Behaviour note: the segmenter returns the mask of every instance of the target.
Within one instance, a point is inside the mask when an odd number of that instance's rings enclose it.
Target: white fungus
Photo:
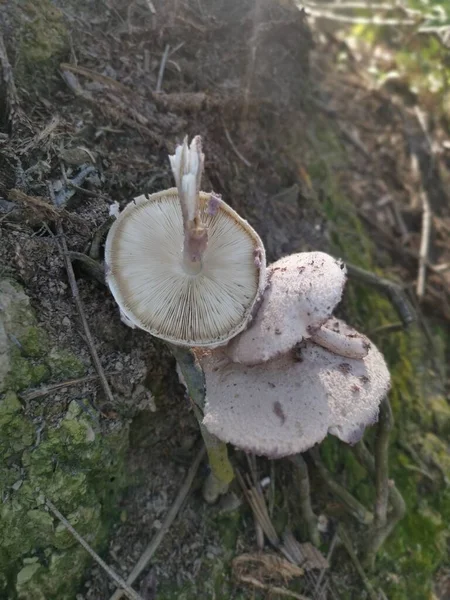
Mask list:
[[[373,344],[364,359],[343,358],[309,341],[304,341],[300,352],[288,352],[279,358],[254,366],[231,363],[221,348],[199,358],[205,373],[207,399],[203,424],[213,434],[223,441],[231,443],[246,451],[277,458],[305,451],[324,439],[328,432],[348,443],[356,443],[361,437],[366,426],[376,421],[380,402],[389,389],[390,377],[383,356]]]
[[[179,147],[171,161],[178,187],[148,196],[142,195],[131,201],[120,214],[109,231],[105,247],[106,279],[112,293],[122,312],[129,321],[157,337],[183,346],[216,346],[224,343],[244,329],[265,286],[265,251],[259,236],[248,223],[216,195],[197,191],[203,158],[197,137],[188,150],[186,142]]]
[[[264,295],[262,304],[248,329],[232,340],[226,350],[231,361],[251,365],[267,361],[286,352],[303,339],[309,338],[330,318],[335,307],[341,299],[346,279],[346,269],[343,263],[322,252],[311,252],[290,255],[283,258],[268,267],[268,287]]]

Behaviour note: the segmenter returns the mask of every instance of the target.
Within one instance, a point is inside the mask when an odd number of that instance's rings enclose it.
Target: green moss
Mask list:
[[[5,377],[4,389],[9,389],[17,392],[30,387],[35,387],[49,379],[50,375],[50,369],[44,364],[35,364],[23,356],[18,347],[12,347],[9,352],[10,362],[10,373]]]
[[[20,4],[20,9],[17,13],[18,45],[17,52],[18,56],[16,73],[20,82],[29,85],[32,81],[34,87],[40,87],[54,72],[69,47],[67,30],[64,21],[62,12],[49,0],[27,0]]]
[[[347,287],[342,308],[347,319],[359,329],[372,336],[374,341],[386,357],[392,375],[392,387],[390,398],[395,420],[395,427],[391,437],[390,460],[390,474],[407,502],[407,515],[397,527],[381,551],[377,563],[380,586],[391,600],[422,600],[430,595],[434,572],[447,558],[448,523],[450,514],[450,494],[446,485],[450,477],[450,464],[448,441],[450,410],[437,385],[437,379],[427,360],[427,342],[419,328],[413,324],[406,330],[387,335],[371,335],[378,327],[398,321],[399,317],[390,302],[382,293],[367,286],[350,281]],[[343,194],[330,162],[325,163],[320,157],[334,150],[340,161],[345,160],[345,153],[336,140],[331,126],[322,120],[315,126],[316,158],[308,172],[312,178],[315,189],[322,192],[316,196],[316,205],[330,225],[334,255],[373,272],[374,249],[349,199]],[[348,449],[334,439],[328,439],[321,446],[322,457],[327,467],[356,496],[368,506],[373,503],[374,489],[371,479],[351,456]],[[414,447],[427,471],[433,478],[432,482],[410,455],[397,445],[398,440],[405,440]],[[448,340],[438,326],[432,332],[438,338],[434,359],[446,363],[442,357]],[[373,444],[374,433],[369,430],[365,436]],[[426,505],[421,499],[424,494],[429,499]],[[365,535],[361,530],[356,537]]]
[[[3,309],[0,315],[0,344],[2,363],[2,386],[5,391],[0,397],[0,492],[3,500],[0,504],[0,572],[6,576],[0,580],[0,598],[6,588],[6,596],[12,600],[73,600],[76,588],[90,559],[85,550],[79,547],[70,534],[46,509],[45,498],[49,498],[69,519],[93,547],[102,544],[117,503],[117,495],[125,483],[124,459],[128,443],[128,432],[125,427],[107,435],[103,434],[88,402],[72,402],[62,416],[60,408],[41,402],[39,414],[46,427],[37,435],[38,425],[31,420],[32,412],[24,410],[16,392],[30,386],[35,387],[51,376],[59,379],[76,377],[84,374],[84,367],[78,359],[65,350],[55,349],[48,355],[48,340],[45,331],[38,327],[28,299],[19,286],[0,280],[0,299]]]
[[[64,350],[53,349],[50,354],[47,360],[47,363],[51,371],[52,378],[56,380],[62,380],[70,378],[75,378],[83,376],[85,372],[85,367],[79,359],[71,353]]]
[[[48,336],[42,327],[30,325],[19,338],[19,341],[24,355],[31,358],[42,358],[47,352],[49,344]]]

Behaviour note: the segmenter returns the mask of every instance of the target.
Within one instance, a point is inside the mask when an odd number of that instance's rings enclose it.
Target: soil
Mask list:
[[[0,264],[24,286],[41,324],[55,344],[62,344],[84,363],[87,376],[95,373],[61,255],[56,222],[60,217],[69,251],[88,253],[96,232],[107,220],[114,201],[122,207],[135,196],[173,186],[167,156],[184,136],[203,135],[206,158],[205,190],[213,189],[255,227],[263,239],[270,262],[286,254],[311,249],[332,251],[337,226],[348,248],[352,246],[352,221],[338,223],[323,210],[333,193],[323,183],[330,173],[366,228],[365,236],[372,241],[372,266],[414,288],[422,229],[421,181],[433,211],[433,238],[428,260],[434,265],[450,263],[449,154],[444,123],[435,119],[410,98],[374,84],[365,67],[373,58],[365,46],[351,48],[332,30],[319,31],[290,1],[230,2],[224,0],[186,1],[64,0],[23,3],[6,0],[0,10],[6,47],[15,81],[19,103],[2,94],[0,153]],[[130,423],[129,484],[102,557],[125,579],[161,523],[182,484],[199,444],[198,428],[175,372],[175,362],[164,344],[139,331],[125,328],[109,291],[76,259],[74,265],[80,296],[104,371],[108,373],[115,402],[112,406],[96,381],[64,388],[44,398],[51,413],[74,398],[88,398],[106,428]],[[207,506],[201,498],[201,481],[207,470],[203,464],[188,499],[139,583],[144,598],[181,598],[202,579],[196,593],[199,598],[250,598],[254,592],[229,582],[229,563],[233,555],[255,550],[254,526],[249,511],[220,513],[223,507]],[[429,271],[422,313],[447,332],[450,309],[450,269]],[[91,567],[76,600],[106,600],[116,588],[98,566]],[[333,563],[328,597],[362,597],[356,573]],[[28,197],[48,201],[65,194],[64,212],[52,216]],[[66,183],[90,165],[95,168],[75,189]],[[279,480],[289,489],[286,465],[278,465]],[[260,477],[271,474],[269,461],[260,461]],[[12,189],[24,191],[26,199],[19,202]],[[41,15],[44,29],[35,32]],[[313,593],[308,583],[302,591]],[[231,537],[224,543],[225,529]]]

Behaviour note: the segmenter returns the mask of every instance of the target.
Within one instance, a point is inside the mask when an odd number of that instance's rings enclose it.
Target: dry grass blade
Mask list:
[[[238,582],[246,584],[258,589],[266,591],[271,594],[276,594],[301,600],[308,600],[305,596],[280,586],[281,582],[285,584],[293,578],[302,577],[304,574],[304,570],[281,557],[270,553],[263,553],[253,554],[249,553],[238,556],[232,562],[233,575]]]
[[[263,496],[258,493],[257,489],[250,484],[247,486],[239,470],[236,468],[236,477],[253,512],[267,538],[274,547],[279,547],[280,541],[275,529],[271,521],[265,501]]]
[[[419,255],[419,265],[416,292],[420,301],[425,296],[426,281],[426,275],[427,265],[429,257],[429,253],[431,234],[432,214],[429,200],[426,191],[423,189],[420,195],[422,204],[422,222],[421,241]]]
[[[6,92],[7,121],[12,131],[17,120],[25,120],[25,116],[21,108],[16,86],[14,80],[12,67],[9,61],[3,37],[0,30],[0,63],[2,78],[5,86]]]
[[[51,385],[41,387],[40,389],[31,390],[27,392],[20,393],[20,397],[24,402],[28,402],[35,399],[43,397],[52,393],[60,389],[94,381],[98,379],[98,375],[93,375],[91,376],[83,377],[69,380]],[[120,370],[115,372],[108,373],[104,374],[108,377],[119,374]]]
[[[105,75],[100,74],[93,71],[84,67],[67,63],[61,63],[60,67],[63,71],[67,71],[81,75],[108,87],[114,88],[128,94],[132,91],[130,89],[121,83],[112,78]]]
[[[50,510],[65,526],[80,544],[94,559],[117,585],[123,589],[120,591],[132,600],[143,600],[143,598],[136,592],[118,575],[107,565],[72,526],[68,520],[63,516],[52,502],[48,499],[46,499],[46,505]]]
[[[160,93],[162,89],[162,85],[164,74],[165,69],[168,57],[169,56],[170,46],[168,43],[166,46],[162,57],[160,66],[158,76],[157,82],[155,90],[156,93]]]
[[[312,544],[308,542],[304,543],[299,543],[295,538],[291,532],[288,531],[283,534],[283,546],[295,560],[295,564],[300,565],[305,571],[317,569],[318,570],[329,569],[329,562],[317,548]]]

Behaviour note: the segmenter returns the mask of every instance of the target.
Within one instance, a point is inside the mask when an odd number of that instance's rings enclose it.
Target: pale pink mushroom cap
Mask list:
[[[305,451],[324,439],[328,432],[348,443],[356,443],[362,436],[366,426],[377,421],[379,405],[390,387],[390,376],[383,356],[372,343],[365,359],[352,359],[339,356],[309,341],[304,341],[300,356],[291,351],[277,359],[256,366],[247,366],[230,362],[223,350],[215,351],[200,359],[205,373],[207,398],[203,423],[208,430],[220,439],[246,451],[275,458],[286,456]]]
[[[341,299],[346,279],[346,268],[342,262],[323,252],[311,252],[290,255],[283,258],[268,267],[268,287],[264,294],[263,301],[249,327],[230,342],[225,350],[231,361],[249,365],[259,364],[285,353],[301,340],[309,338],[330,318],[335,307]]]

